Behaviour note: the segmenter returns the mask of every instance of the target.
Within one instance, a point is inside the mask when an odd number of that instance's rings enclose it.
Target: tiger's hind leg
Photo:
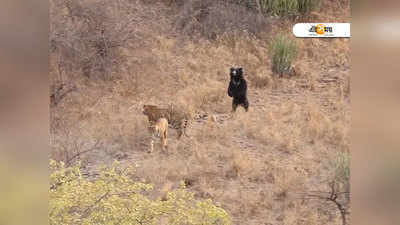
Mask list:
[[[162,150],[165,151],[167,147],[167,130],[165,130],[161,135]]]

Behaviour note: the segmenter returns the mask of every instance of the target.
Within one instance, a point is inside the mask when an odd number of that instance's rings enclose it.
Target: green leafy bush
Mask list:
[[[291,15],[306,14],[317,8],[319,6],[320,0],[259,0],[259,8],[260,6],[262,12],[266,14],[269,14],[279,16]]]
[[[272,70],[273,72],[281,75],[290,72],[292,63],[296,57],[297,52],[297,48],[296,41],[282,34],[278,34],[271,42],[270,46],[270,50],[272,54],[271,56]]]
[[[183,185],[178,189],[167,194],[166,199],[162,200],[161,199],[153,200],[148,197],[148,192],[153,189],[153,185],[135,182],[131,178],[135,169],[131,167],[122,170],[118,168],[118,164],[114,164],[112,167],[102,169],[99,176],[94,179],[89,179],[84,177],[78,166],[66,168],[64,164],[52,160],[50,163],[51,172],[50,179],[50,203],[49,216],[50,224],[85,224],[89,225],[94,224],[127,224],[131,225],[138,224],[145,225],[162,224],[179,225],[183,224],[198,225],[227,225],[232,223],[228,215],[222,208],[218,207],[210,200],[195,200],[193,193],[188,192]]]

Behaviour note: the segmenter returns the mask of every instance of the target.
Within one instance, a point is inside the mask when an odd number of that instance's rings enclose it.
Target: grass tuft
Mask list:
[[[287,36],[282,34],[278,34],[272,41],[270,45],[270,49],[272,54],[271,57],[272,68],[272,72],[276,73],[280,75],[289,73],[292,67],[292,64],[297,54],[297,46],[295,40],[291,39]]]
[[[350,157],[349,153],[345,152],[341,153],[339,153],[336,159],[336,169],[335,174],[336,180],[344,185],[346,189],[346,191],[350,191]]]
[[[320,0],[259,0],[261,11],[266,14],[270,14],[276,16],[299,15],[304,15],[309,13],[313,10],[319,7]]]

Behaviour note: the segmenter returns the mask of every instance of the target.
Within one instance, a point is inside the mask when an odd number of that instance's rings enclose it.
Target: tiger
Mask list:
[[[154,138],[159,136],[162,148],[162,149],[164,152],[167,146],[167,142],[168,124],[168,120],[165,118],[159,118],[154,125],[149,126],[152,136],[150,145],[150,149],[149,152],[153,152],[154,148]]]
[[[150,125],[154,124],[158,119],[162,118],[166,118],[168,122],[171,127],[172,128],[176,129],[178,133],[178,139],[180,139],[183,135],[188,136],[186,133],[186,129],[188,125],[188,119],[174,112],[172,107],[166,108],[161,108],[155,105],[146,105],[146,103],[143,107],[143,114],[147,116],[149,121]]]

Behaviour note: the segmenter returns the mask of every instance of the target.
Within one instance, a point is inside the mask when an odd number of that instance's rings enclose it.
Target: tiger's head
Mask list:
[[[154,105],[145,105],[147,104],[143,105],[143,111],[142,111],[144,115],[148,115],[152,111],[158,107]]]

